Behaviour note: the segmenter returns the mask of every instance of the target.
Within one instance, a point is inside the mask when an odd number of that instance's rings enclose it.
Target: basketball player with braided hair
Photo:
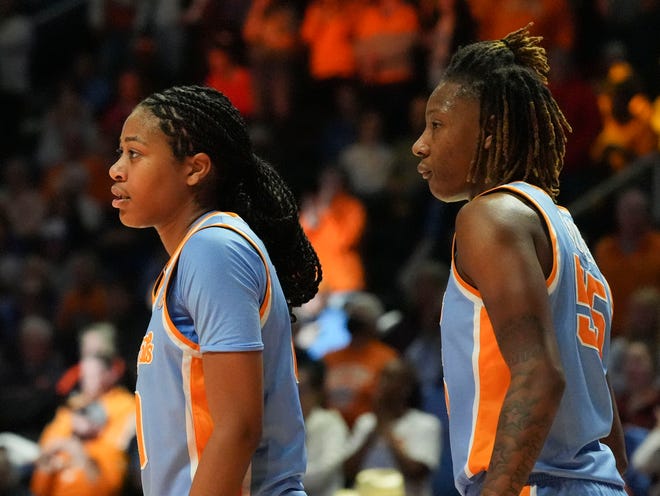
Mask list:
[[[456,487],[464,495],[501,496],[534,495],[625,495],[622,473],[626,465],[622,432],[606,373],[612,308],[611,292],[568,211],[556,204],[566,139],[570,127],[546,86],[549,68],[540,37],[531,36],[527,26],[499,40],[478,42],[458,49],[427,103],[425,130],[411,148],[420,161],[417,169],[437,199],[447,202],[468,200],[457,213],[450,278],[444,298],[441,326],[444,373],[449,413],[449,429]]]
[[[138,447],[145,495],[305,495],[300,476],[305,472],[304,427],[297,389],[291,331],[291,310],[315,296],[321,277],[319,260],[300,227],[295,198],[275,169],[253,153],[246,124],[230,101],[215,89],[184,85],[156,93],[139,103],[125,122],[119,141],[118,159],[108,170],[113,182],[114,205],[124,226],[155,228],[170,258],[152,289],[152,317],[139,352],[136,390]]]

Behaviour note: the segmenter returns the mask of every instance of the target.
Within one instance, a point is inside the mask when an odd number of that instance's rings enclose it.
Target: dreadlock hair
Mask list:
[[[464,46],[456,52],[442,79],[460,84],[464,95],[478,98],[480,102],[480,126],[481,132],[475,158],[468,175],[469,181],[501,184],[516,180],[523,180],[542,188],[555,200],[559,193],[559,175],[563,166],[566,138],[566,133],[571,131],[570,126],[547,87],[549,68],[545,50],[539,44],[542,38],[529,34],[530,25],[509,34],[501,40],[483,41]],[[487,149],[482,146],[487,135],[492,135],[493,145]]]
[[[254,153],[246,123],[227,97],[212,88],[197,86],[178,86],[150,95],[139,104],[137,108],[146,108],[158,119],[160,128],[168,138],[175,157],[180,160],[201,152],[208,154],[214,166],[209,178],[196,193],[200,206],[238,213],[263,241],[274,264],[290,308],[302,305],[316,294],[322,275],[319,259],[303,231],[298,219],[298,206],[293,194],[277,171]]]

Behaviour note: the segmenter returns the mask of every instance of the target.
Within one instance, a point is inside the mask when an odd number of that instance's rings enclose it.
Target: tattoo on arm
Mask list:
[[[518,495],[526,482],[544,443],[558,406],[561,390],[557,388],[557,379],[548,367],[547,351],[544,346],[544,334],[552,331],[544,329],[539,319],[534,316],[527,316],[508,323],[500,332],[501,339],[507,340],[508,346],[504,347],[503,354],[511,371],[511,382],[501,411],[491,460],[483,490],[483,495]]]

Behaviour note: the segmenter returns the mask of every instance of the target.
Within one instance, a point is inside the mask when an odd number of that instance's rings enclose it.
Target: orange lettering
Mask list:
[[[577,318],[577,334],[580,341],[583,345],[597,350],[602,358],[605,333],[605,316],[595,308],[595,302],[597,297],[606,303],[607,299],[607,293],[604,284],[589,273],[584,270],[577,255],[574,255],[576,274],[576,291],[578,307],[584,309],[587,313],[578,313]]]
[[[138,364],[148,364],[152,362],[153,356],[153,332],[149,331],[144,337],[141,344],[140,349],[138,356]]]

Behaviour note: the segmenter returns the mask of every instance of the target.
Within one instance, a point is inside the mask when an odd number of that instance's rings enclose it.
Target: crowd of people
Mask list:
[[[169,256],[152,230],[125,230],[111,206],[109,170],[125,120],[145,96],[178,83],[213,87],[226,95],[243,115],[257,151],[279,171],[298,200],[301,225],[319,257],[324,275],[316,298],[295,310],[294,339],[299,361],[299,387],[307,431],[309,496],[326,495],[355,483],[361,470],[392,467],[401,473],[409,495],[455,495],[448,442],[439,323],[443,293],[448,277],[457,204],[436,201],[420,178],[411,146],[424,130],[427,99],[458,47],[481,39],[498,39],[532,21],[531,32],[542,36],[550,63],[549,86],[573,131],[568,136],[558,202],[568,207],[591,187],[658,153],[660,130],[660,42],[654,31],[660,23],[659,2],[431,0],[191,0],[62,2],[4,0],[0,6],[0,99],[3,111],[0,136],[0,342],[0,432],[21,437],[2,437],[0,494],[60,494],[70,482],[80,485],[80,494],[127,494],[140,491],[138,450],[125,423],[135,420],[118,406],[95,408],[108,398],[122,406],[125,390],[135,389],[137,354],[149,319],[152,285]],[[614,306],[609,372],[626,438],[629,463],[626,479],[631,496],[660,494],[659,444],[660,409],[660,219],[652,215],[656,192],[645,175],[575,219],[612,290]],[[50,454],[55,436],[67,439],[66,462]],[[84,345],[101,323],[103,339],[92,352]],[[88,392],[89,381],[103,381],[102,391]]]

